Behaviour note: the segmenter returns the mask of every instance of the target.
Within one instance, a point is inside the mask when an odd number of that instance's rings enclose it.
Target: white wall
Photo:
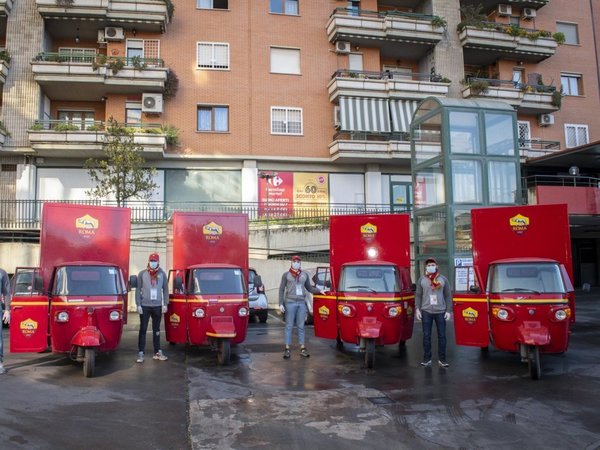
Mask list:
[[[330,188],[330,203],[354,203],[359,204],[364,203],[365,193],[364,174],[330,174],[329,178]]]

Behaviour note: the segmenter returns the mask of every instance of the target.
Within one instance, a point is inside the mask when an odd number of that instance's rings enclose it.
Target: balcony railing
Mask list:
[[[411,42],[411,43],[432,44],[439,42],[443,36],[445,21],[437,16],[425,14],[396,11],[373,11],[340,7],[333,10],[326,27],[329,41],[334,42],[348,36],[352,40],[363,38],[391,40]]]
[[[242,213],[247,214],[252,227],[261,227],[266,224],[266,203],[238,202],[159,202],[127,201],[125,206],[131,209],[131,223],[163,223],[169,219],[174,211],[190,212]],[[339,215],[365,213],[374,214],[391,212],[391,206],[378,204],[331,203],[327,204],[317,203],[301,203],[289,208],[284,218],[277,209],[278,205],[270,205],[269,226],[276,226],[297,225],[327,223],[330,215]],[[35,230],[40,228],[41,211],[44,203],[49,202],[111,206],[116,206],[116,202],[104,200],[52,201],[28,200],[0,200],[0,230]]]
[[[59,52],[41,52],[34,58],[33,62],[40,62],[77,63],[90,64],[96,67],[106,66],[112,69],[117,66],[132,68],[139,70],[143,70],[147,68],[164,67],[164,61],[159,58],[124,57],[113,56],[109,56],[101,54],[91,55],[64,54]]]
[[[346,140],[355,141],[366,141],[381,142],[395,141],[410,142],[410,133],[406,132],[380,133],[357,131],[338,131],[333,136],[334,141]]]
[[[534,139],[520,139],[519,142],[520,156],[523,158],[533,158],[542,156],[553,153],[560,150],[560,141],[554,141]]]
[[[89,131],[98,132],[104,135],[107,127],[107,122],[101,121],[81,119],[72,119],[68,120],[36,120],[29,131],[35,131],[48,130],[64,132],[69,131]],[[123,128],[134,133],[161,134],[162,124],[156,123],[115,123],[115,126]]]
[[[553,175],[533,175],[523,178],[522,182],[525,188],[531,188],[537,186],[551,186],[574,187],[587,187],[600,188],[600,179],[595,177],[579,176]]]

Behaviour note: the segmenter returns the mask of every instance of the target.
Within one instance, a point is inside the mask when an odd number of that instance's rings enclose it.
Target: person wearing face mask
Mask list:
[[[422,321],[424,356],[421,365],[425,367],[431,367],[432,359],[431,339],[433,324],[435,321],[438,339],[438,362],[440,366],[445,368],[449,367],[446,357],[446,321],[451,319],[452,297],[448,279],[439,273],[438,266],[436,260],[432,258],[428,258],[425,262],[425,274],[420,277],[417,283],[415,297],[416,319]]]
[[[138,278],[138,285],[135,298],[138,312],[140,315],[140,326],[138,340],[138,356],[136,362],[140,363],[144,363],[144,358],[147,328],[150,318],[152,319],[152,327],[154,352],[153,359],[163,361],[168,360],[167,356],[163,353],[160,347],[160,327],[162,315],[167,312],[167,306],[169,297],[168,292],[167,275],[159,266],[159,254],[153,253],[149,256],[147,268],[139,273]]]
[[[290,359],[290,347],[292,339],[292,330],[295,324],[297,331],[297,335],[300,346],[300,355],[305,358],[310,356],[305,346],[305,330],[304,326],[307,308],[306,309],[305,297],[307,291],[314,294],[319,293],[324,294],[324,290],[320,290],[314,287],[310,283],[308,273],[301,270],[301,258],[293,255],[290,269],[282,275],[279,291],[279,305],[281,312],[285,314],[285,348],[283,358]]]

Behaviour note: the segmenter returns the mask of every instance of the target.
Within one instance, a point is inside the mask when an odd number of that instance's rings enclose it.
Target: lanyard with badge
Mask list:
[[[303,287],[300,281],[301,275],[299,275],[296,279],[295,277],[296,296],[304,296]]]

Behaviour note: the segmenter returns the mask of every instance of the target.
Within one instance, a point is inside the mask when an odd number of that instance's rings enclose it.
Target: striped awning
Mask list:
[[[412,118],[414,111],[417,109],[418,101],[395,100],[390,100],[390,109],[392,124],[392,128],[394,132],[409,132]]]
[[[385,132],[391,132],[388,99],[340,97],[340,112],[341,130],[346,131]]]

